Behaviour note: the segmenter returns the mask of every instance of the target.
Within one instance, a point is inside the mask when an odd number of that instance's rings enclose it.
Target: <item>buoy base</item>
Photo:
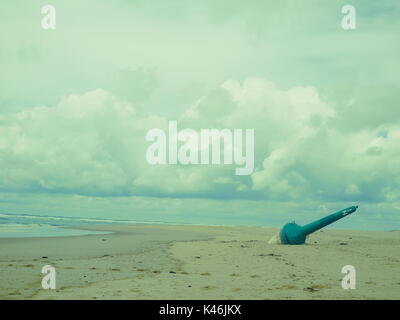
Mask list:
[[[293,222],[285,225],[281,230],[279,235],[281,243],[284,244],[295,245],[304,244],[306,239],[306,236],[303,231],[301,226],[297,225],[297,224]]]

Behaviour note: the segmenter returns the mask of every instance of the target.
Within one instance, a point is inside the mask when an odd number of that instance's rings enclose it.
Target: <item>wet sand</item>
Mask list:
[[[268,240],[276,233],[276,228],[154,225],[112,225],[87,227],[85,229],[114,232],[110,234],[49,238],[0,238],[0,299],[400,299],[400,231],[387,232],[323,230],[310,236],[306,245],[290,246],[268,244]],[[57,290],[45,290],[41,288],[41,267],[49,264],[56,268]],[[356,270],[356,289],[344,290],[340,284],[344,276],[341,272],[343,265],[353,265]]]

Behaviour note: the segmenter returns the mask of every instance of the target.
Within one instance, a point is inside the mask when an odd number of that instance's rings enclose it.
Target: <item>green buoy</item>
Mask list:
[[[303,226],[301,226],[293,222],[287,224],[280,230],[279,234],[278,239],[271,239],[269,243],[277,243],[293,245],[304,244],[307,236],[312,233],[342,218],[356,211],[359,206],[352,206],[345,209],[339,211],[320,219]]]

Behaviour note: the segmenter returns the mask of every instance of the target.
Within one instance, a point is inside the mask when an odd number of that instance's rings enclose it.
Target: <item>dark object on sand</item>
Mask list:
[[[277,242],[284,244],[295,245],[300,244],[304,244],[307,236],[312,233],[340,219],[356,211],[359,206],[352,206],[327,216],[321,219],[315,221],[304,226],[300,226],[293,222],[286,224],[281,230],[279,234],[279,238]]]

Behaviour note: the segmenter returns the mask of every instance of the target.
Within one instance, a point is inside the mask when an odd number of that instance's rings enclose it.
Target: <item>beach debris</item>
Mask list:
[[[267,254],[260,254],[256,256],[260,256],[263,257],[266,256],[281,257],[281,255],[272,253],[271,253]]]
[[[266,255],[269,256],[281,257],[281,255],[272,253]]]
[[[313,292],[318,291],[320,291],[312,287],[307,287],[303,289],[306,291]]]
[[[351,206],[320,219],[303,226],[298,225],[294,222],[287,223],[280,231],[280,232],[271,238],[268,243],[271,244],[284,244],[293,245],[304,244],[308,235],[348,215],[356,211],[359,206]]]

